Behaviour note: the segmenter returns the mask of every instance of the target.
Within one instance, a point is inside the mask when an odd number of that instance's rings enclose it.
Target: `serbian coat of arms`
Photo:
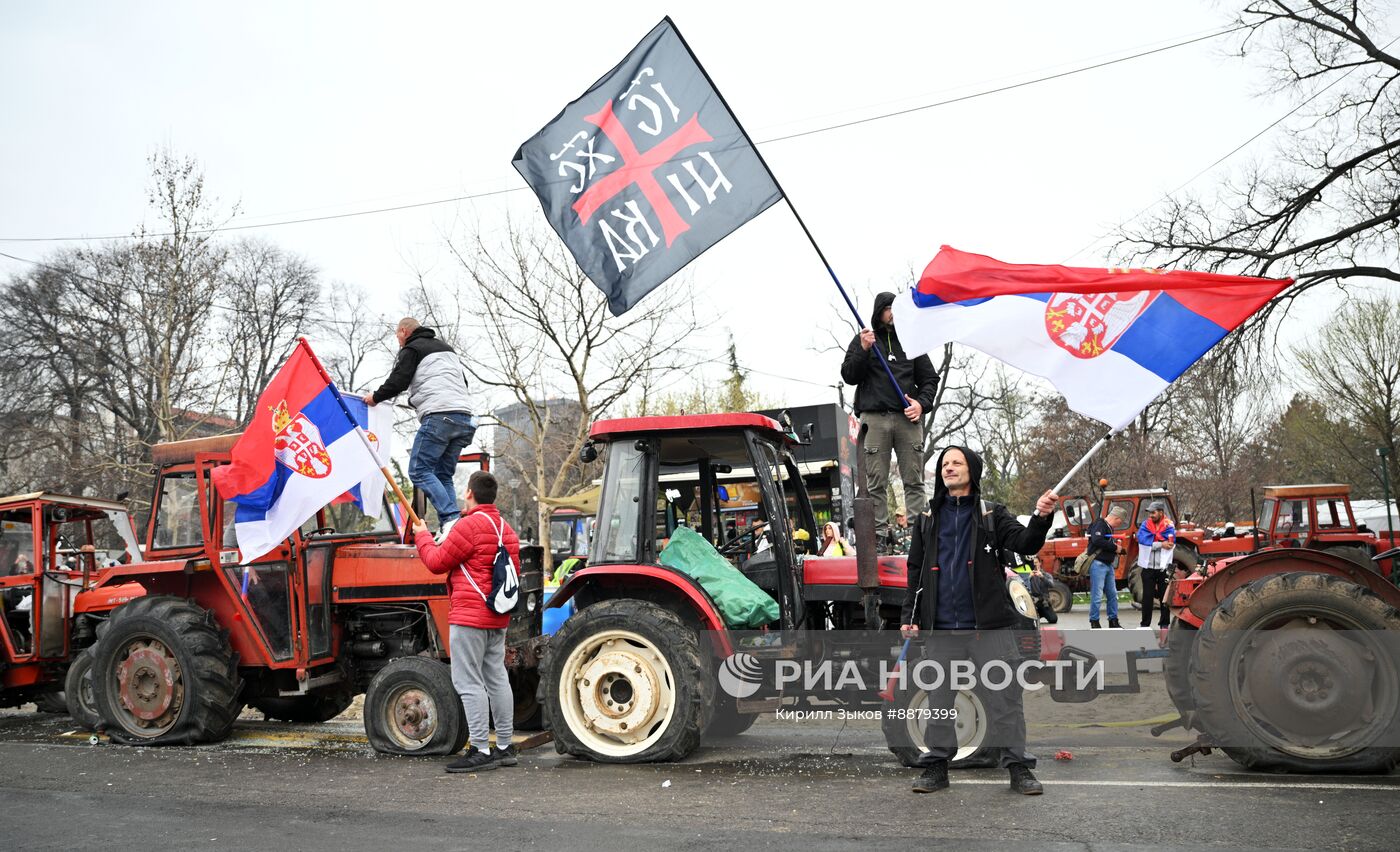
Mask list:
[[[291,470],[305,476],[318,479],[330,474],[332,466],[331,459],[316,425],[301,412],[290,415],[284,399],[272,411],[272,427],[275,433],[274,448],[276,459]]]
[[[1062,293],[1052,295],[1045,312],[1045,329],[1053,342],[1077,357],[1093,358],[1112,348],[1114,344],[1148,307],[1161,291],[1141,291],[1084,294]]]

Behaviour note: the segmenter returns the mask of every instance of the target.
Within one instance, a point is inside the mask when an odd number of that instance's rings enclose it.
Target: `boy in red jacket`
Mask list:
[[[504,660],[506,630],[510,616],[493,612],[485,602],[492,588],[493,566],[499,545],[505,546],[518,572],[520,564],[520,544],[516,533],[501,517],[496,505],[497,481],[488,471],[472,473],[464,496],[465,512],[439,545],[421,520],[413,527],[418,554],[428,569],[437,574],[445,574],[450,600],[450,652],[453,683],[462,700],[472,743],[464,756],[448,764],[446,772],[474,772],[519,764],[513,737],[513,697]],[[498,748],[489,748],[489,727],[494,716]]]

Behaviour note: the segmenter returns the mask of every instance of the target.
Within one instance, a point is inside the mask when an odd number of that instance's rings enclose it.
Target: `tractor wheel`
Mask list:
[[[266,719],[309,724],[323,723],[337,717],[349,707],[353,700],[353,695],[347,690],[319,694],[295,696],[262,697],[250,702],[252,707],[262,712]]]
[[[1400,613],[1371,591],[1333,575],[1297,571],[1265,577],[1235,590],[1208,616],[1195,642],[1190,676],[1195,698],[1197,727],[1209,735],[1233,760],[1250,769],[1314,772],[1384,772],[1400,763],[1400,666],[1393,648],[1400,637]]]
[[[82,729],[95,730],[101,721],[94,698],[92,673],[93,649],[89,648],[76,655],[70,665],[66,676],[64,693],[67,712]]]
[[[514,709],[513,722],[515,730],[524,730],[535,731],[544,729],[543,708],[538,695],[540,679],[539,669],[511,669],[508,674],[514,698]]]
[[[1050,587],[1046,595],[1048,601],[1055,612],[1062,613],[1071,611],[1073,607],[1073,594],[1067,585],[1058,579],[1052,577]]]
[[[1164,662],[1165,680],[1168,693],[1176,709],[1189,726],[1195,710],[1195,703],[1191,688],[1190,671],[1191,658],[1198,632],[1195,627],[1177,618],[1172,623],[1168,631],[1167,647],[1168,655]]]
[[[59,690],[53,690],[39,694],[33,699],[38,712],[53,714],[67,714],[67,705],[64,693]]]
[[[393,660],[373,678],[365,695],[364,710],[364,725],[369,742],[377,752],[399,755],[439,756],[453,754],[461,750],[468,739],[468,728],[460,698],[452,683],[451,672],[447,664],[431,658],[413,656]]]
[[[237,696],[241,686],[235,654],[231,651],[226,632],[219,627],[213,613],[183,599],[169,596],[140,597],[116,609],[108,620],[104,634],[91,651],[94,705],[113,741],[135,745],[191,744],[221,740],[227,736],[242,705]]]
[[[1325,548],[1324,552],[1346,559],[1359,565],[1364,568],[1375,571],[1379,569],[1372,560],[1372,552],[1366,547],[1359,545],[1338,545]]]
[[[882,729],[889,749],[905,767],[917,767],[919,758],[927,749],[924,743],[924,733],[929,721],[927,717],[928,693],[911,684],[907,684],[902,688],[897,688],[893,701],[885,703],[882,718]],[[954,696],[955,725],[959,749],[948,765],[958,768],[997,767],[1000,755],[998,748],[983,745],[988,733],[988,721],[985,703],[977,689],[960,691]]]
[[[753,725],[759,714],[755,712],[742,713],[737,710],[735,700],[726,695],[717,693],[713,715],[709,724],[704,733],[704,737],[732,737],[743,733]]]
[[[697,632],[671,611],[651,602],[632,599],[606,600],[581,609],[562,626],[551,641],[542,678],[547,721],[555,736],[556,750],[602,762],[623,763],[682,760],[697,748],[713,712],[715,674],[705,670]]]
[[[1141,573],[1141,568],[1135,565],[1130,569],[1126,578],[1128,587],[1131,597],[1131,605],[1133,609],[1141,609],[1143,596],[1143,583]]]
[[[1172,567],[1178,572],[1183,572],[1188,576],[1195,571],[1199,564],[1199,552],[1191,545],[1182,541],[1173,550]]]

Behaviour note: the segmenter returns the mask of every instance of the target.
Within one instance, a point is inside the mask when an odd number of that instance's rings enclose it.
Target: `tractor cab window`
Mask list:
[[[1309,501],[1305,499],[1291,499],[1280,501],[1277,528],[1280,533],[1286,535],[1294,535],[1303,534],[1311,529],[1311,521],[1309,509]]]
[[[639,540],[643,493],[649,472],[650,446],[646,440],[634,441],[618,441],[610,446],[597,523],[597,528],[589,564],[625,562],[635,562],[640,556]]]
[[[163,477],[157,505],[153,544],[157,548],[171,548],[202,544],[201,520],[198,502],[198,486],[193,472],[178,474],[170,474]]]
[[[1134,508],[1131,500],[1116,499],[1108,502],[1104,512],[1104,517],[1107,518],[1109,513],[1116,508],[1121,508],[1123,511],[1123,516],[1125,520],[1132,517]]]
[[[791,553],[791,540],[794,527],[790,520],[789,495],[794,493],[794,487],[787,468],[779,458],[774,448],[768,443],[759,441],[754,444],[756,459],[755,475],[764,496],[759,507],[768,526],[767,533],[774,547],[782,545],[783,552]]]
[[[1316,521],[1319,529],[1334,529],[1350,527],[1350,519],[1345,507],[1339,500],[1319,500],[1316,504]]]
[[[1275,513],[1277,505],[1277,501],[1273,499],[1265,499],[1262,503],[1259,519],[1259,530],[1265,532],[1269,532],[1273,530]]]
[[[32,616],[35,567],[34,536],[32,512],[28,509],[0,513],[0,621],[0,628],[7,632],[16,651],[20,654],[28,654],[32,646]]]

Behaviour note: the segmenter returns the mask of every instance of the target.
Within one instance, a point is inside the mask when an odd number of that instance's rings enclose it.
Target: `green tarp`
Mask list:
[[[757,628],[777,620],[779,616],[779,607],[772,597],[742,574],[703,537],[687,527],[677,527],[660,557],[660,562],[695,579],[714,600],[727,626],[734,629]]]

